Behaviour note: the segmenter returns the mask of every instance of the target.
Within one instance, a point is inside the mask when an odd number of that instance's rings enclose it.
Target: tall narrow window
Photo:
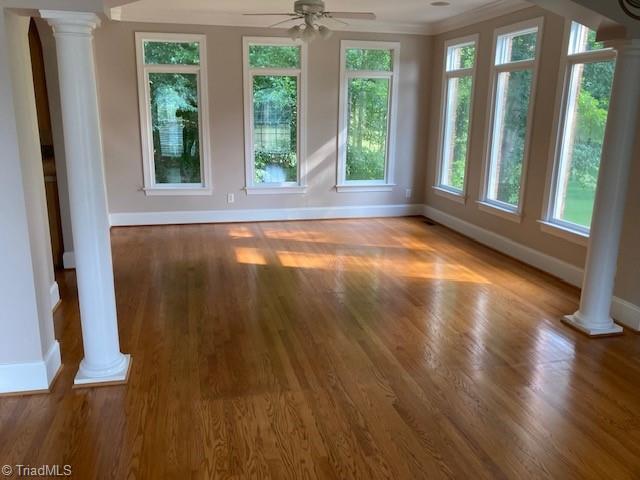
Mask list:
[[[211,192],[210,173],[208,123],[206,92],[206,65],[205,36],[199,35],[136,33],[138,76],[144,179],[145,192],[149,195],[174,195],[207,194]]]
[[[397,96],[400,43],[343,41],[341,47],[341,78],[339,132],[338,191],[363,190],[390,190],[393,186],[396,100]]]
[[[279,38],[244,38],[245,108],[246,185],[248,193],[304,193],[305,185],[304,158],[305,133],[304,116],[305,82],[305,59],[306,47],[302,42]]]
[[[472,102],[476,52],[477,36],[450,41],[445,44],[445,58],[443,88],[443,100],[440,145],[439,152],[439,165],[436,181],[436,187],[441,191],[462,197],[465,191]]]
[[[523,194],[524,175],[526,165],[534,99],[534,93],[539,45],[539,34],[543,20],[539,19],[501,29],[496,34],[493,73],[491,120],[489,132],[485,174],[483,205],[491,207],[488,212],[514,215],[519,218]]]
[[[615,66],[615,50],[606,48],[595,40],[595,32],[580,24],[573,22],[571,26],[567,60],[561,118],[553,173],[549,206],[546,221],[567,229],[588,235],[591,222],[612,86]]]

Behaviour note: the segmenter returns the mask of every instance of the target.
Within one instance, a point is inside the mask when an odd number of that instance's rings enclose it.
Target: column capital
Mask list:
[[[55,35],[91,36],[94,29],[100,26],[101,22],[99,16],[94,13],[86,12],[65,11],[55,10],[40,10],[40,16],[49,23],[53,29]]]

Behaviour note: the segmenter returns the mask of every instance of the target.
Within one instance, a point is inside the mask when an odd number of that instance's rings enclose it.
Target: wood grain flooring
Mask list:
[[[549,276],[492,251],[439,226],[428,226],[419,218],[121,228],[112,230],[121,349],[134,357],[128,385],[90,389],[71,389],[82,351],[73,271],[59,275],[63,303],[54,316],[65,368],[49,395],[0,398],[0,464],[70,464],[76,479],[207,479],[211,478],[338,479],[640,479],[640,337],[629,333],[617,338],[591,340],[561,325],[560,317],[577,309],[578,291]]]

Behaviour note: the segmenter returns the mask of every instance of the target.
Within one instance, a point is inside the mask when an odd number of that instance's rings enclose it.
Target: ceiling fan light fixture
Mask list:
[[[302,35],[302,30],[299,25],[296,25],[292,27],[287,31],[289,37],[294,40],[300,39]]]
[[[333,31],[327,27],[321,24],[318,28],[318,32],[321,38],[323,39],[327,39],[331,37],[333,33]]]
[[[302,32],[302,39],[306,42],[310,42],[314,40],[317,34],[317,32],[314,28],[307,25]]]

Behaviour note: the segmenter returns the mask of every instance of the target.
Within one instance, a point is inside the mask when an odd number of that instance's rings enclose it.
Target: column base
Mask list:
[[[108,375],[104,376],[97,376],[83,372],[82,363],[74,381],[74,388],[80,388],[106,386],[126,384],[128,380],[132,359],[131,355],[126,354],[122,363],[116,370],[110,371]]]
[[[599,325],[594,326],[586,324],[581,317],[580,312],[574,313],[576,314],[564,316],[562,322],[574,329],[592,338],[616,336],[623,334],[623,328],[615,323],[610,319],[610,324],[605,326]]]

